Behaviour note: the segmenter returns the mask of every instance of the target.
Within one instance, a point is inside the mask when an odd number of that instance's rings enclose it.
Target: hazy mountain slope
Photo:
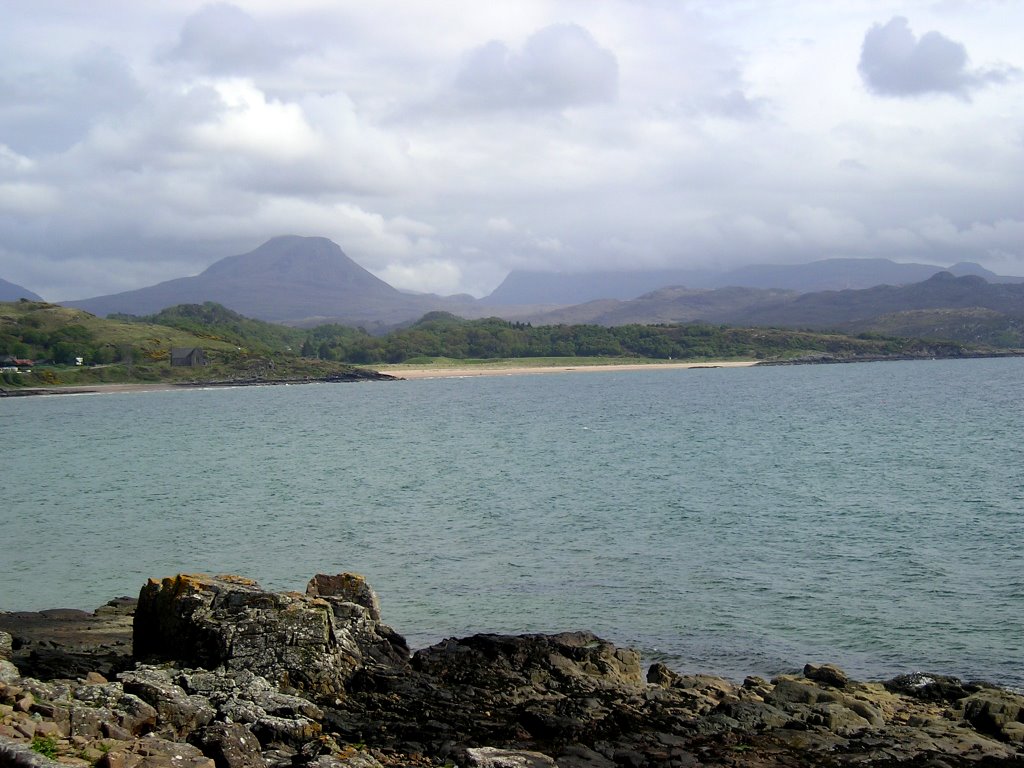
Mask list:
[[[609,326],[632,324],[680,323],[702,321],[719,323],[728,322],[742,312],[787,301],[795,297],[795,292],[735,287],[712,290],[671,287],[651,292],[631,301],[599,300],[530,317],[531,322],[544,324],[565,323],[588,323]]]
[[[583,273],[565,273],[524,270],[513,270],[497,288],[480,302],[490,306],[547,304],[573,305],[599,299],[627,300],[666,286],[679,285],[702,287],[713,277],[713,273],[696,270],[618,271],[599,271]]]
[[[0,280],[0,301],[8,302],[9,301],[16,301],[22,298],[28,299],[34,301],[42,301],[42,298],[33,292],[17,284],[1,279]]]
[[[800,292],[867,288],[883,284],[902,285],[923,281],[940,271],[949,271],[956,275],[979,275],[991,282],[1023,282],[1024,278],[999,276],[975,264],[963,262],[947,269],[938,265],[897,263],[886,259],[826,259],[805,264],[789,265],[752,265],[724,271],[704,270],[602,271],[569,274],[518,270],[511,272],[493,293],[481,300],[486,305],[528,304],[577,304],[602,298],[628,300],[667,286],[685,286],[689,288],[717,289],[732,286],[792,290]]]
[[[940,309],[910,310],[881,316],[864,321],[848,324],[844,329],[851,333],[871,332],[886,336],[912,337],[928,339],[940,339],[972,344],[980,344],[1006,348],[1024,348],[1024,315],[1011,315],[984,308],[967,308],[963,309]]]
[[[947,272],[940,272],[927,280],[907,286],[881,286],[859,290],[831,291],[804,294],[784,303],[754,308],[738,313],[731,322],[741,324],[817,328],[841,328],[892,313],[914,310],[983,308],[1010,315],[1024,315],[1024,284],[991,284],[976,276],[956,277]]]
[[[356,324],[395,323],[419,316],[430,310],[461,306],[466,300],[447,300],[437,296],[404,294],[372,275],[343,253],[339,246],[326,238],[282,236],[270,240],[251,252],[222,259],[197,276],[176,279],[133,291],[64,303],[101,315],[116,313],[148,315],[177,304],[201,304],[211,300],[247,316],[269,321],[296,322],[313,318],[324,318]]]

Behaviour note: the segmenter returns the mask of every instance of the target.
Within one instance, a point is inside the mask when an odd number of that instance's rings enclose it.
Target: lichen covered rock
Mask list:
[[[247,670],[266,678],[281,689],[300,691],[313,697],[328,699],[343,695],[346,682],[364,666],[405,667],[408,663],[408,648],[403,638],[379,621],[379,609],[349,600],[367,595],[345,594],[300,594],[292,592],[266,592],[253,580],[232,576],[180,575],[158,581],[151,579],[141,590],[134,620],[134,651],[137,658],[163,659],[207,669]]]

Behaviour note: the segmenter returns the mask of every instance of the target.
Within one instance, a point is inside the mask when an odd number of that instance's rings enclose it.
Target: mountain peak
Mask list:
[[[368,272],[347,256],[337,244],[327,238],[286,235],[272,238],[250,252],[221,259],[205,270],[200,277],[235,280],[270,280],[288,284],[305,284],[317,286],[341,283],[355,284],[367,289],[390,292],[395,290]]]
[[[40,296],[24,287],[14,283],[0,279],[0,301],[16,301],[23,298],[34,301],[43,301]]]

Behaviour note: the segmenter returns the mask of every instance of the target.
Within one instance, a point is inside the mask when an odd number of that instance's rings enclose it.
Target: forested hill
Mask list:
[[[899,357],[954,357],[974,354],[976,349],[964,344],[882,337],[872,333],[855,336],[776,329],[736,328],[699,323],[687,324],[603,326],[589,325],[536,326],[498,319],[464,320],[443,312],[434,312],[410,327],[379,337],[360,335],[337,338],[322,328],[312,330],[306,349],[324,358],[361,364],[397,363],[426,358],[481,359],[547,357],[599,357],[710,360],[736,359],[783,360],[804,357],[831,357],[842,359]]]

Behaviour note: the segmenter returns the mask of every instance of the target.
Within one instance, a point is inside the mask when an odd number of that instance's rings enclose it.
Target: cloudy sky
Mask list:
[[[481,0],[241,0],[207,3],[190,0],[0,0],[0,276],[55,300],[90,297],[197,273],[219,258],[250,250],[276,234],[330,236],[356,261],[399,288],[486,295],[514,268],[561,270],[788,263],[840,256],[878,256],[943,264],[970,259],[1004,274],[1024,274],[1024,2],[999,0]]]

